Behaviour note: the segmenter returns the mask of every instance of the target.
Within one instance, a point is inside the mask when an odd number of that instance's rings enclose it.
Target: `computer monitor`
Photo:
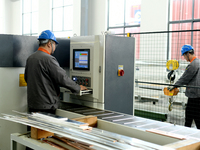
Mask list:
[[[90,69],[90,49],[73,49],[73,70],[84,70],[89,71]]]

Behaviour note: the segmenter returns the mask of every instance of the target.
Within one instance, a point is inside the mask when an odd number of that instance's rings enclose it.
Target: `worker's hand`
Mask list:
[[[169,86],[166,88],[170,91],[171,91],[176,87],[174,86]]]
[[[87,90],[87,88],[85,86],[81,85],[80,86],[80,90],[82,91],[83,90]]]

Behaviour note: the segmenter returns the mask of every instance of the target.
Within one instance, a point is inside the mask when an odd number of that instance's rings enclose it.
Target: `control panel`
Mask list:
[[[69,70],[70,78],[79,85],[83,85],[83,86],[87,87],[87,90],[83,90],[78,94],[72,93],[71,92],[69,97],[66,101],[91,107],[96,108],[104,109],[104,95],[103,90],[104,84],[103,79],[104,81],[104,41],[105,37],[102,35],[97,35],[93,36],[84,36],[78,37],[80,36],[71,37],[70,40],[70,68]]]
[[[77,84],[82,85],[87,87],[91,87],[91,78],[89,77],[76,76],[72,76],[72,80],[76,82]]]

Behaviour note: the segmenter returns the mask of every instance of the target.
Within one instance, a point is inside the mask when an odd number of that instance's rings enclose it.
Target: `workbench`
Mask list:
[[[21,134],[19,133],[14,133],[12,134],[11,135],[11,150],[17,150],[17,143],[21,144],[27,147],[29,147],[33,149],[40,150],[58,150],[58,149],[46,143],[42,143],[42,141],[33,139],[31,138],[29,138],[25,135],[18,136]]]

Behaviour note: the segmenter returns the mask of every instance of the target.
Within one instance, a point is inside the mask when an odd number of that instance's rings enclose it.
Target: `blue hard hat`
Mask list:
[[[58,43],[55,36],[50,30],[46,30],[42,32],[41,32],[40,36],[39,34],[38,40],[43,40],[47,39],[55,41],[56,44],[59,44],[59,41]]]
[[[181,49],[181,53],[182,55],[186,53],[186,52],[190,52],[188,51],[195,49],[190,45],[183,45]]]

